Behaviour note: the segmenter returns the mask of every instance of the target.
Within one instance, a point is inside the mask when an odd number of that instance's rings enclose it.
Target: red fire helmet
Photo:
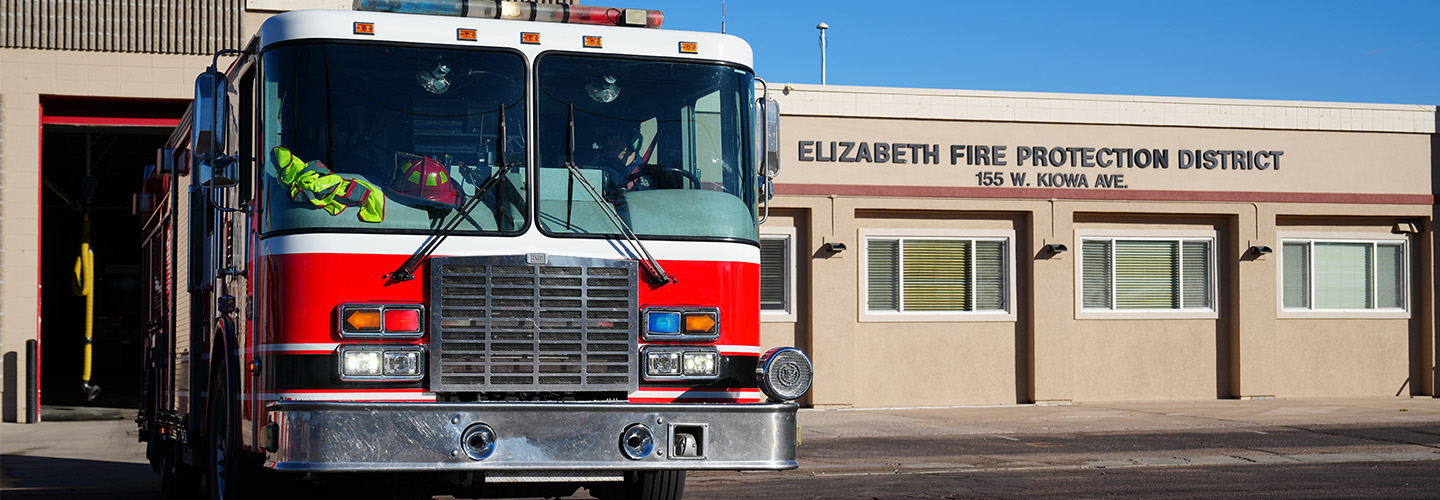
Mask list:
[[[451,180],[447,167],[433,158],[427,156],[414,158],[407,160],[396,160],[399,164],[387,187],[390,193],[412,200],[417,203],[452,209],[457,208],[461,203],[461,193]]]

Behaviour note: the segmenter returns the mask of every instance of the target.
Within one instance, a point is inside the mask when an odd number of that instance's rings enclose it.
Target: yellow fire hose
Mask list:
[[[84,319],[85,329],[84,357],[82,381],[82,389],[87,397],[87,401],[95,399],[99,392],[100,386],[90,384],[92,361],[93,318],[94,306],[94,254],[89,245],[90,225],[90,220],[88,212],[83,218],[80,256],[77,257],[74,269],[75,280],[72,284],[72,290],[77,295],[85,297],[85,315]]]

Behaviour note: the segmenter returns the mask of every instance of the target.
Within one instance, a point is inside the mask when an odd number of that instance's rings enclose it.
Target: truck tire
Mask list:
[[[256,497],[252,466],[239,446],[239,439],[235,424],[234,395],[229,388],[227,371],[222,367],[210,389],[208,420],[208,435],[206,457],[206,470],[207,488],[210,500],[233,500]]]
[[[605,500],[681,500],[683,496],[686,475],[686,471],[639,471],[626,473],[624,482],[617,484],[612,483],[612,487],[598,490],[591,493],[602,493],[596,496]]]
[[[178,457],[178,450],[171,448],[161,460],[161,488],[158,497],[162,500],[193,500],[201,497],[201,472],[183,464]]]

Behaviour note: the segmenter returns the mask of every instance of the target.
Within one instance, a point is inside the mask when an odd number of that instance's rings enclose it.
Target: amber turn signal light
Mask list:
[[[356,309],[350,311],[345,320],[351,331],[380,331],[382,322],[382,315],[380,310],[376,309]]]
[[[690,312],[684,314],[684,332],[688,334],[697,333],[713,333],[718,323],[716,314],[711,312]]]

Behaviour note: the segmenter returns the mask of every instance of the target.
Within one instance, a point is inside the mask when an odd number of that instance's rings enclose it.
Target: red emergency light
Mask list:
[[[485,0],[432,0],[418,1],[396,0],[354,0],[353,10],[440,15],[464,17],[601,25],[658,28],[663,24],[664,15],[660,10],[614,8],[558,4],[543,4],[531,1]]]

